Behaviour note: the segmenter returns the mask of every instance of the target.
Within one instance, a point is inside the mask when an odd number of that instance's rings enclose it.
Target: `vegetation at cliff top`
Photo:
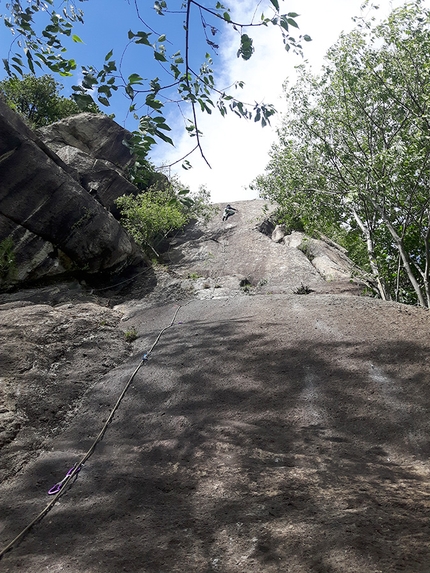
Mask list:
[[[159,258],[158,249],[165,239],[175,231],[180,231],[190,220],[207,220],[218,209],[209,203],[210,196],[207,190],[202,186],[197,194],[191,195],[188,190],[182,189],[178,180],[174,179],[172,181],[154,186],[145,192],[137,195],[124,195],[115,201],[121,212],[121,223],[138,244],[142,246],[149,256]]]
[[[9,106],[15,111],[33,128],[42,127],[69,116],[85,111],[99,113],[99,107],[93,102],[89,103],[84,109],[80,109],[74,100],[60,95],[63,86],[57,82],[52,76],[47,74],[39,77],[27,73],[22,78],[10,77],[0,82],[0,92]]]

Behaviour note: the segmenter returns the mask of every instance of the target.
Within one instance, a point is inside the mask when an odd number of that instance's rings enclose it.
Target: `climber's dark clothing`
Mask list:
[[[238,210],[232,207],[229,204],[225,207],[222,219],[222,221],[226,221],[230,216],[234,215],[237,211]]]

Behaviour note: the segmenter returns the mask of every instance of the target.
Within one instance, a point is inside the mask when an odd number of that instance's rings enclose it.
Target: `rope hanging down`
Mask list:
[[[68,486],[72,485],[72,480],[75,481],[80,470],[85,463],[93,453],[97,445],[102,439],[120,404],[141,366],[147,362],[150,355],[158,343],[161,337],[165,331],[173,326],[177,315],[182,305],[178,305],[176,310],[169,325],[165,327],[161,330],[147,353],[143,355],[138,365],[130,377],[110,413],[105,423],[89,449],[79,462],[75,463],[73,467],[69,470],[64,479],[48,491],[55,495],[44,509],[34,518],[28,526],[7,545],[4,549],[0,551],[0,561],[5,554],[21,541],[34,525],[41,521],[52,508],[58,500],[66,491]],[[59,491],[52,491],[55,489]]]

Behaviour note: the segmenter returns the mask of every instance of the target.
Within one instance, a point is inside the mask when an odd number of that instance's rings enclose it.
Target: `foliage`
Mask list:
[[[309,238],[305,237],[304,237],[302,241],[298,246],[297,248],[306,256],[309,261],[312,261],[315,257]]]
[[[145,19],[137,2],[133,3],[138,28],[129,31],[124,41],[125,50],[118,60],[111,49],[107,52],[102,64],[82,65],[83,82],[75,87],[74,99],[78,105],[85,108],[93,102],[93,95],[102,106],[109,106],[113,94],[119,90],[129,99],[129,111],[140,122],[133,143],[145,157],[157,140],[172,143],[164,110],[165,103],[170,101],[179,107],[189,134],[195,141],[190,153],[198,149],[204,158],[198,122],[198,112],[211,114],[216,108],[224,117],[228,110],[244,118],[250,118],[266,126],[275,111],[272,105],[261,103],[246,104],[231,94],[244,84],[239,81],[227,88],[216,84],[211,53],[216,55],[219,45],[216,40],[220,37],[222,28],[230,28],[238,34],[238,57],[249,61],[254,51],[253,39],[250,34],[255,27],[275,27],[280,31],[286,50],[302,51],[301,41],[311,41],[308,35],[294,37],[290,32],[298,28],[296,13],[281,13],[279,0],[270,0],[265,14],[255,10],[253,19],[248,23],[236,22],[228,5],[214,0],[209,6],[195,0],[171,0],[168,7],[166,0],[157,0],[151,8],[145,8]],[[84,13],[79,7],[84,0],[71,0],[66,3],[61,0],[10,0],[2,17],[5,25],[12,32],[14,40],[8,56],[2,60],[9,76],[22,76],[27,67],[33,74],[39,66],[66,77],[78,70],[78,63],[67,55],[67,42],[82,43],[81,37],[73,33],[74,26],[84,23]],[[182,53],[164,34],[158,35],[151,24],[151,14],[174,19],[179,16],[183,19],[184,49]],[[133,62],[146,60],[145,55],[139,55],[135,49],[148,50],[160,65],[160,77],[146,79],[145,68],[129,74],[125,71],[128,53]],[[208,52],[197,57],[191,41],[198,31],[205,38]],[[143,106],[147,109],[141,117],[136,112]],[[186,154],[184,167],[189,167]],[[204,61],[196,66],[199,59]]]
[[[171,233],[182,228],[189,222],[194,219],[205,221],[210,217],[216,208],[210,204],[210,194],[204,187],[200,188],[199,192],[192,196],[187,189],[182,189],[178,180],[175,179],[171,182],[153,186],[147,191],[134,196],[130,195],[125,195],[117,199],[116,203],[121,212],[121,222],[124,228],[129,232],[136,242],[149,252],[158,257],[157,247]]]
[[[279,202],[281,214],[290,226],[299,225],[308,232],[318,229],[352,250],[358,264],[362,264],[364,252],[378,292],[382,298],[429,306],[430,232],[430,123],[430,67],[428,61],[430,46],[430,13],[419,0],[396,10],[380,25],[358,20],[358,28],[347,35],[343,35],[327,54],[327,64],[321,76],[314,76],[302,67],[298,81],[286,94],[290,109],[279,132],[279,142],[273,147],[266,173],[254,182],[262,195]]]
[[[302,295],[306,295],[311,293],[314,291],[307,286],[302,283],[301,282],[301,286],[296,289],[295,288],[294,294]]]
[[[219,207],[210,203],[211,199],[210,192],[204,185],[201,185],[196,193],[193,193],[191,196],[187,197],[188,202],[189,214],[190,220],[196,220],[204,224],[209,222],[210,219],[219,212]]]
[[[20,79],[17,77],[11,77],[0,82],[0,92],[4,97],[6,102],[12,109],[18,113],[33,127],[42,127],[66,117],[79,113],[83,111],[99,112],[97,105],[93,102],[87,106],[84,110],[81,110],[73,99],[62,97],[59,92],[62,90],[62,85],[55,81],[53,77],[49,75],[44,75],[37,78],[30,74],[26,74]]]
[[[181,204],[171,192],[167,191],[155,191],[151,190],[136,196],[126,195],[119,198],[116,202],[122,214],[121,222],[124,227],[132,236],[137,243],[150,250],[157,256],[156,247],[169,233],[184,226],[187,222],[187,218]]]
[[[124,335],[126,342],[131,343],[137,339],[138,337],[138,333],[135,327],[133,325],[132,327],[124,332]]]
[[[130,148],[130,151],[133,155],[134,160],[124,173],[125,177],[140,191],[144,191],[152,187],[160,189],[167,183],[168,179],[162,169],[157,169],[146,157],[134,152],[133,144],[131,144],[124,139],[123,144]]]

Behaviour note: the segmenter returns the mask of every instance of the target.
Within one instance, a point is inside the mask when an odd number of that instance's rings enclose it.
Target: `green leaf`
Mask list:
[[[98,81],[94,76],[90,74],[85,74],[84,77],[82,81],[82,86],[87,89],[92,89],[92,87],[98,83]]]
[[[135,41],[136,44],[142,44],[150,46],[151,44],[149,40],[149,36],[152,34],[140,31],[136,33],[131,36],[137,38]],[[130,36],[130,31],[129,34]]]
[[[173,147],[174,145],[172,139],[163,133],[157,130],[156,132],[156,136],[165,142],[171,144]]]
[[[286,17],[282,16],[279,25],[288,32],[289,30],[289,26],[288,21],[284,18]],[[289,44],[288,45],[289,47]]]
[[[278,0],[270,0],[272,4],[279,13],[279,4]]]
[[[148,94],[145,101],[146,105],[147,105],[153,109],[156,110],[162,109],[163,105],[159,100],[155,99],[154,94]]]
[[[141,76],[135,73],[129,76],[128,81],[129,84],[138,84],[142,85],[143,79]]]
[[[245,60],[249,60],[254,52],[253,41],[247,34],[242,34],[241,37],[241,44],[239,49],[237,53],[237,57],[241,57]]]
[[[100,85],[102,86],[98,87],[98,93],[103,93],[108,97],[112,96],[111,95],[111,87],[107,85]]]
[[[98,96],[98,100],[101,104],[106,106],[106,107],[110,106],[110,103],[108,99],[104,97],[100,96],[99,98]]]
[[[73,36],[72,34],[72,38],[73,42],[78,43],[84,43],[83,41],[78,35],[74,34]]]
[[[5,70],[8,75],[11,75],[11,71],[10,69],[8,60],[5,58],[2,59]]]
[[[134,99],[135,95],[135,93],[131,85],[126,85],[125,88],[125,90],[128,96],[132,99]]]
[[[159,78],[158,77],[153,79],[150,82],[150,87],[153,92],[153,94],[151,95],[155,96],[161,88],[161,86],[159,82]]]
[[[157,117],[152,118],[154,123],[157,124],[157,128],[162,129],[166,131],[171,131],[171,129],[165,122],[165,118],[161,116],[157,116]]]
[[[167,8],[167,5],[165,1],[163,0],[156,0],[154,4],[154,9],[157,13],[159,15],[164,15],[163,10],[163,9]]]
[[[230,14],[228,12],[224,12],[223,14],[223,18],[226,22],[230,22],[231,20]]]
[[[23,69],[18,66],[14,64],[12,64],[12,68],[14,68],[19,74],[20,75],[22,76],[23,74]]]
[[[156,144],[156,140],[152,137],[148,135],[145,135],[144,140],[151,146]]]
[[[72,97],[80,109],[85,109],[90,105],[94,103],[92,97],[86,94],[73,94]]]
[[[105,61],[109,60],[112,56],[113,54],[113,50],[111,50],[107,53],[109,54],[106,54],[105,59]]]
[[[170,67],[170,68],[174,75],[175,81],[181,74],[181,72],[177,66],[172,64]]]
[[[71,70],[75,70],[77,68],[77,64],[75,60],[73,59],[66,61],[67,68]],[[69,75],[71,75],[70,73]]]
[[[167,61],[166,57],[162,53],[155,51],[154,52],[154,57],[157,61],[166,62],[168,62]]]
[[[29,52],[25,55],[27,55],[27,63],[30,70],[34,75],[35,72],[34,66],[31,54],[31,52]]]

